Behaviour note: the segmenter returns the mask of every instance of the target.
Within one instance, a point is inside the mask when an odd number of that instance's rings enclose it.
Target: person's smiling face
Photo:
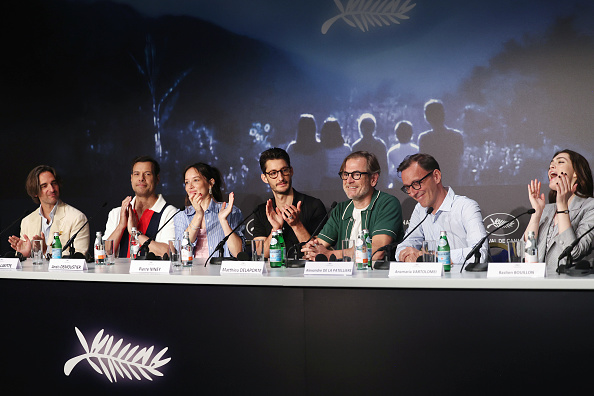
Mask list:
[[[370,199],[373,193],[373,189],[377,183],[378,174],[362,174],[360,179],[356,180],[351,175],[352,172],[361,172],[363,173],[368,172],[367,161],[364,157],[355,157],[357,158],[352,158],[346,161],[343,171],[349,173],[349,175],[345,181],[343,178],[343,189],[348,198],[356,202],[363,201],[369,198]]]
[[[412,187],[408,187],[408,195],[420,203],[422,207],[426,208],[431,207],[435,207],[435,204],[438,197],[439,189],[437,177],[437,172],[434,170],[433,172],[429,172],[421,167],[417,162],[413,162],[408,168],[401,172],[402,181],[405,186],[410,186],[414,183],[421,181],[419,190]],[[429,173],[433,173],[428,176],[426,175]]]
[[[550,164],[548,173],[549,181],[549,188],[556,191],[558,178],[562,173],[566,174],[570,181],[571,186],[577,182],[577,175],[574,170],[569,154],[561,152],[563,153],[560,153],[552,159]]]

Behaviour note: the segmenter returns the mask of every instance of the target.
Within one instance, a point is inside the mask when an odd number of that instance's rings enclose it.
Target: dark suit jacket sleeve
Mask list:
[[[312,204],[312,212],[310,216],[306,219],[306,223],[304,225],[311,236],[313,233],[323,220],[327,212],[325,207],[321,200],[315,198]]]

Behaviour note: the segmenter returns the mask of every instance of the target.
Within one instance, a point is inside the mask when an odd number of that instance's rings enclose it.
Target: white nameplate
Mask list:
[[[305,265],[304,275],[338,275],[351,276],[353,273],[354,266],[353,262],[323,262],[307,261]]]
[[[391,262],[388,277],[441,277],[443,274],[443,265],[438,262]]]
[[[262,274],[266,272],[266,266],[264,261],[238,261],[226,260],[221,263],[220,275],[239,274]]]
[[[20,259],[18,258],[0,258],[0,269],[21,269]]]
[[[85,259],[50,259],[48,269],[50,271],[54,270],[59,271],[82,271],[87,269],[87,264]]]
[[[546,263],[488,263],[487,278],[542,278],[546,276]]]
[[[168,260],[131,260],[129,273],[165,273],[169,274],[171,267],[171,262]]]

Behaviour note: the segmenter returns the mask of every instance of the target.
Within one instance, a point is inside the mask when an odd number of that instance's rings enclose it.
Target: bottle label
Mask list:
[[[277,263],[282,262],[282,250],[280,249],[270,249],[270,262],[273,263]]]
[[[62,249],[60,248],[52,248],[52,259],[61,259],[62,257]]]
[[[450,253],[449,251],[439,251],[437,252],[438,262],[441,263],[443,265],[449,265],[451,264]]]
[[[136,244],[131,244],[130,249],[130,253],[131,257],[136,257],[136,254],[137,256],[139,250],[139,246]]]
[[[361,249],[357,249],[356,252],[356,263],[360,263],[366,265],[368,262],[368,255],[366,249],[365,250]]]
[[[105,250],[100,248],[95,248],[94,252],[95,258],[96,261],[103,260],[105,260],[106,256]]]
[[[439,247],[444,247],[448,245],[448,243],[446,239],[442,238],[440,238],[438,243]]]
[[[187,262],[191,263],[193,259],[193,256],[189,250],[185,249],[181,250],[181,259],[183,262]]]
[[[271,237],[270,245],[272,246],[277,244],[277,240],[274,236],[272,239]]]

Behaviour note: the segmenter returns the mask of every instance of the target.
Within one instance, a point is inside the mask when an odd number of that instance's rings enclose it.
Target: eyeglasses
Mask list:
[[[426,175],[422,178],[420,180],[414,181],[409,185],[408,186],[404,185],[401,187],[401,191],[408,195],[411,187],[415,190],[420,190],[422,181],[432,174],[433,174],[433,170]]]
[[[354,180],[358,180],[360,179],[362,175],[367,175],[371,173],[367,172],[359,172],[361,171],[348,172],[342,171],[338,173],[338,174],[342,180],[347,180],[350,175]]]
[[[263,172],[267,175],[272,179],[276,179],[279,173],[282,173],[283,176],[289,176],[291,172],[291,168],[289,167],[285,167],[281,169],[279,170],[281,171],[273,170],[269,172]]]

